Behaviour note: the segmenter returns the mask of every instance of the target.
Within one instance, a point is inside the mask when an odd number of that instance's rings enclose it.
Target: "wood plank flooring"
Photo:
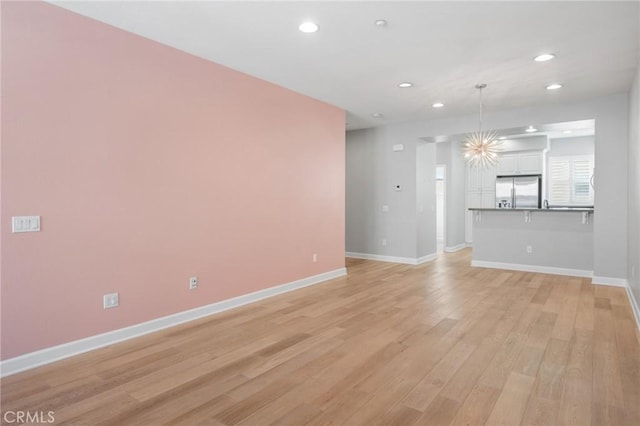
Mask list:
[[[470,250],[441,255],[436,261],[419,266],[347,259],[347,276],[5,378],[1,382],[2,413],[12,410],[55,412],[55,424],[100,425],[318,425],[335,424],[358,425],[640,425],[640,348],[635,321],[624,289],[592,285],[588,279],[477,268],[470,268]]]

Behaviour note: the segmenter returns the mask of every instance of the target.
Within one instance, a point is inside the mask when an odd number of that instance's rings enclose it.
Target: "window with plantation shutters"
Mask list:
[[[554,205],[593,205],[593,188],[591,187],[590,180],[593,173],[593,156],[561,156],[559,157],[550,157],[548,165],[548,182],[549,204]]]

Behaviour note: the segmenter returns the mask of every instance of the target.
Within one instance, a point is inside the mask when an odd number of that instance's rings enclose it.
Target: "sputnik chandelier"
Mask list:
[[[479,130],[470,134],[465,138],[464,145],[464,158],[471,167],[479,167],[488,168],[496,165],[498,161],[498,154],[501,142],[497,137],[496,131],[482,131],[482,90],[486,88],[486,84],[478,84],[474,87],[479,90]]]

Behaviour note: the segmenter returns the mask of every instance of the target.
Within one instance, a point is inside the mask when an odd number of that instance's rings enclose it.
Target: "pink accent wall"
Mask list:
[[[12,357],[344,267],[344,112],[340,109],[249,76],[47,4],[2,2],[2,165],[1,169],[2,257],[1,262],[2,360]],[[42,233],[11,234],[11,215],[41,215]],[[102,310],[102,294],[120,292],[120,308]],[[199,289],[188,291],[188,276],[198,275]],[[312,264],[312,253],[318,253],[319,261]]]

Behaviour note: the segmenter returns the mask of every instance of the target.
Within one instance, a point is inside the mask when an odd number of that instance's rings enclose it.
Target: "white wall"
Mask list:
[[[628,152],[629,188],[628,195],[629,199],[628,228],[628,278],[632,296],[634,297],[637,308],[640,304],[640,186],[640,62],[636,74],[630,95],[629,122],[629,146]]]
[[[446,165],[446,220],[445,239],[444,244],[445,248],[454,248],[465,243],[465,165],[460,146],[460,142],[457,141],[453,142],[447,142],[437,143],[436,152],[436,163]]]

